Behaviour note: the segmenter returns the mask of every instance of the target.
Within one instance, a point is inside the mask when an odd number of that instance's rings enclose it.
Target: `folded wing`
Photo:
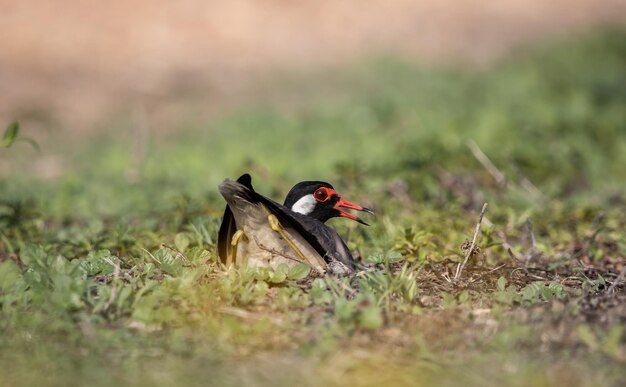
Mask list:
[[[351,253],[336,231],[315,219],[295,212],[255,192],[251,184],[251,176],[245,173],[235,182],[227,180],[220,185],[220,191],[228,203],[224,213],[224,218],[219,231],[217,249],[221,262],[228,262],[234,251],[231,241],[237,230],[244,230],[251,238],[255,239],[256,246],[251,245],[249,240],[243,252],[255,259],[262,260],[269,259],[281,261],[283,259],[272,252],[280,252],[278,248],[272,247],[273,240],[267,235],[267,227],[263,227],[264,218],[269,214],[274,214],[287,233],[296,243],[302,247],[302,252],[314,262],[313,266],[321,266],[325,269],[327,263],[340,262],[342,267],[351,272],[354,267]],[[258,248],[270,253],[271,258],[266,258],[259,253]],[[269,262],[268,266],[274,266]]]

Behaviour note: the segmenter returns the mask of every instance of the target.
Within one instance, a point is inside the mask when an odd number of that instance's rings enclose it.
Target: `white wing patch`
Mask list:
[[[300,214],[307,215],[311,213],[315,207],[317,202],[312,193],[304,196],[300,199],[292,206],[291,210]]]

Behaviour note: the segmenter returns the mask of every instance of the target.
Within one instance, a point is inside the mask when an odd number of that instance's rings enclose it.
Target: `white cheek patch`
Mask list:
[[[291,210],[300,214],[307,215],[311,213],[315,207],[317,202],[312,193],[304,196],[300,199],[292,206]]]

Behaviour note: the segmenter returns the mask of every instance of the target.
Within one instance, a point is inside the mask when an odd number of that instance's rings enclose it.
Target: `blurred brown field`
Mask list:
[[[324,66],[336,65],[382,54],[387,54],[434,63],[451,62],[487,63],[531,42],[565,35],[608,23],[623,23],[626,18],[626,0],[513,0],[435,1],[383,0],[301,1],[270,0],[188,1],[139,0],[98,2],[71,0],[38,0],[22,1],[0,0],[0,121],[7,122],[16,119],[36,127],[42,125],[79,131],[93,131],[103,119],[133,114],[138,108],[148,106],[148,114],[159,115],[157,127],[166,128],[177,116],[186,97],[199,102],[207,116],[237,104],[251,94],[257,80],[286,71],[306,71]]]

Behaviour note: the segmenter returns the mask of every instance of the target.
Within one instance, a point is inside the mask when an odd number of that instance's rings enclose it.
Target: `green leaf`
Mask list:
[[[11,261],[7,261],[0,263],[0,290],[6,292],[14,286],[19,280],[21,276],[21,271],[15,263]]]
[[[22,262],[27,266],[39,266],[37,265],[45,266],[47,261],[47,254],[41,246],[31,243],[26,243],[22,248],[19,255]]]
[[[291,268],[287,274],[287,278],[293,280],[301,280],[307,278],[311,270],[311,267],[305,264],[301,263]]]
[[[335,315],[340,323],[344,325],[353,325],[354,321],[355,312],[356,306],[356,302],[343,299],[337,299],[335,306]]]
[[[441,304],[444,308],[456,305],[456,301],[454,296],[451,294],[447,292],[442,292],[441,295]]]
[[[458,297],[459,303],[463,304],[468,302],[470,299],[470,295],[468,291],[466,290],[465,290],[461,292]]]
[[[402,256],[400,252],[396,251],[392,251],[388,253],[386,257],[388,262],[390,263],[394,263],[398,262],[402,260]]]
[[[507,281],[505,277],[502,276],[498,279],[497,284],[497,289],[500,291],[504,291],[506,287]]]
[[[164,272],[168,274],[176,277],[182,274],[183,268],[183,263],[182,259],[178,259],[176,255],[172,254],[171,249],[161,248],[155,254],[156,259],[160,262],[159,268]]]
[[[383,318],[381,310],[375,304],[371,304],[361,310],[359,317],[359,323],[362,328],[371,330],[379,328],[383,325]]]
[[[188,247],[190,243],[190,238],[184,233],[178,233],[175,237],[175,245],[179,252],[183,253],[184,254]]]
[[[327,285],[323,278],[316,278],[311,285],[310,294],[312,299],[315,304],[324,304],[329,303],[333,300],[331,294],[327,290]]]
[[[270,279],[271,273],[269,269],[265,267],[255,267],[253,270],[254,278],[259,281],[266,281]]]
[[[15,121],[10,124],[9,124],[5,130],[3,137],[3,146],[7,147],[7,148],[11,146],[15,141],[19,132],[20,127],[18,122],[16,121]]]
[[[599,349],[599,343],[597,338],[588,325],[579,325],[577,329],[577,333],[580,340],[588,346],[591,351],[595,351]]]
[[[374,252],[366,258],[366,261],[369,263],[375,264],[379,264],[383,262],[384,260],[384,254],[381,252]]]
[[[533,282],[525,287],[522,291],[522,299],[525,301],[535,302],[538,298],[540,293],[540,287],[543,285],[536,282]]]
[[[92,276],[98,274],[105,274],[105,275],[114,273],[115,269],[111,262],[119,264],[119,258],[112,255],[109,250],[105,249],[95,251],[91,251],[86,258],[80,261],[81,269],[88,275]]]
[[[621,324],[617,323],[611,327],[607,334],[602,340],[602,351],[607,354],[617,359],[621,358],[621,347],[622,337],[624,333],[624,328]]]
[[[281,283],[285,281],[287,277],[287,274],[289,270],[288,266],[285,264],[280,264],[270,275],[269,282],[274,283]]]
[[[269,288],[268,284],[265,282],[261,281],[256,283],[253,289],[254,296],[258,298],[260,298],[264,297],[267,292]]]
[[[207,261],[212,260],[212,255],[209,251],[204,249],[201,247],[195,246],[186,251],[185,253],[189,261],[194,262]]]

